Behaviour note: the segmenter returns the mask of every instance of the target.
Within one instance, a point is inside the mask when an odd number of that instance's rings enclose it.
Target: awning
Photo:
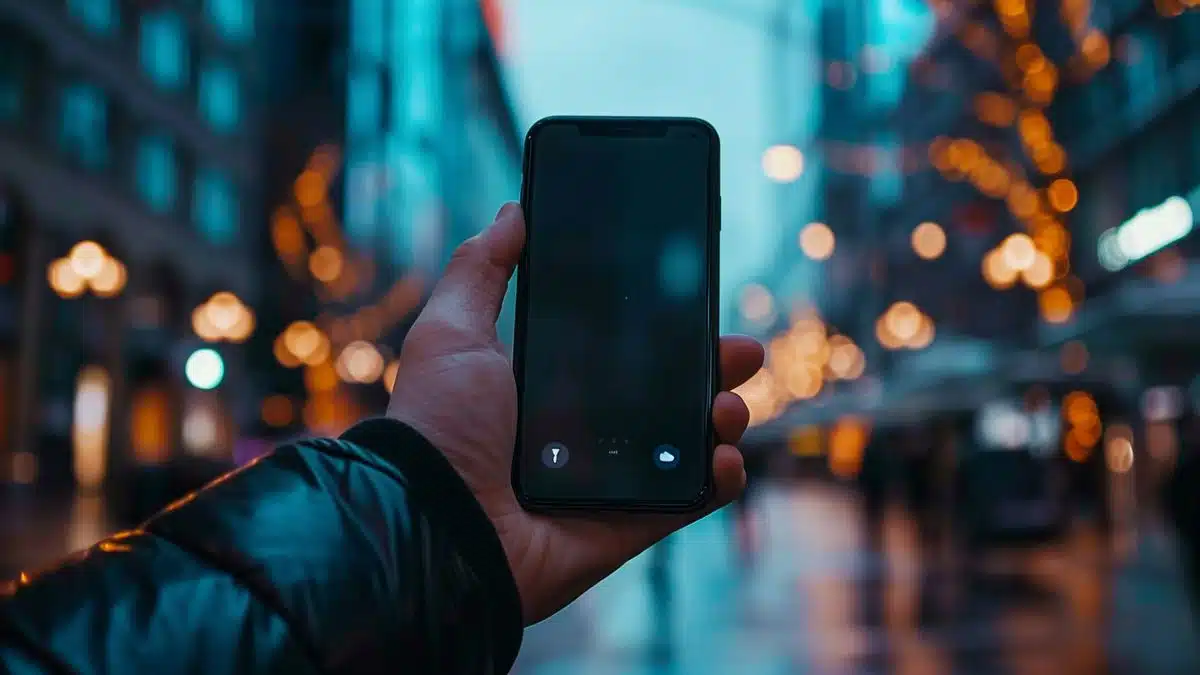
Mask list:
[[[1190,265],[1183,278],[1171,284],[1142,279],[1129,281],[1107,295],[1093,299],[1084,305],[1074,321],[1063,325],[1043,325],[1039,327],[1039,343],[1045,347],[1057,346],[1071,340],[1085,340],[1089,345],[1118,349],[1135,347],[1148,348],[1169,344],[1194,343],[1200,338],[1200,271]]]
[[[878,386],[837,393],[811,402],[797,402],[777,418],[749,430],[745,436],[748,443],[784,442],[793,428],[806,426],[831,424],[841,417],[851,415],[866,418],[878,427],[888,428],[918,423],[936,416],[947,416],[972,413],[988,402],[1014,396],[1027,387],[1037,384],[1091,388],[1098,387],[1137,392],[1140,386],[1136,367],[1126,359],[1109,360],[1094,356],[1085,372],[1075,375],[1064,373],[1056,353],[1027,351],[998,354],[987,370],[961,374],[944,374],[927,377],[899,375],[891,377]]]

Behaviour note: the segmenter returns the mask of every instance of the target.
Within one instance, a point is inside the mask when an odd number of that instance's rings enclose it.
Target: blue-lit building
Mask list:
[[[803,171],[797,179],[778,186],[775,191],[780,244],[761,282],[777,300],[776,322],[768,326],[743,319],[734,323],[752,331],[765,329],[769,333],[787,320],[787,315],[798,306],[813,308],[839,329],[855,336],[872,328],[867,316],[881,278],[870,275],[878,248],[885,239],[883,214],[901,201],[906,173],[912,168],[893,118],[906,80],[906,64],[924,44],[933,18],[921,2],[860,0],[853,2],[824,2],[808,7],[784,4],[788,25],[810,26],[814,50],[781,41],[772,60],[780,141],[796,145],[803,153]],[[826,223],[835,236],[834,252],[826,259],[808,261],[798,244],[801,232],[812,222]],[[810,89],[796,84],[815,74]],[[897,40],[898,31],[910,36]]]
[[[344,224],[350,246],[375,253],[379,267],[391,271],[389,283],[399,275],[417,274],[430,279],[440,271],[455,246],[490,223],[501,203],[519,197],[521,138],[504,83],[497,47],[498,27],[489,22],[497,10],[495,3],[472,0],[413,0],[393,3],[382,0],[351,1],[346,84]]]
[[[3,276],[0,357],[4,364],[5,415],[0,430],[0,479],[53,484],[118,482],[132,464],[163,464],[179,453],[218,458],[229,454],[232,429],[248,408],[237,396],[242,348],[233,344],[214,345],[229,366],[224,382],[212,392],[185,385],[185,357],[203,344],[192,330],[192,310],[217,291],[229,291],[251,306],[259,300],[255,249],[246,237],[260,219],[258,124],[254,95],[261,77],[253,51],[258,30],[256,0],[188,0],[145,2],[114,0],[3,0],[0,4],[0,188],[13,214],[9,275]],[[53,266],[81,241],[98,241],[109,255],[103,265],[113,274],[100,285],[77,277],[86,266]]]
[[[393,361],[409,326],[454,247],[490,222],[502,202],[519,197],[521,139],[504,85],[496,42],[499,34],[495,4],[473,0],[306,0],[285,7],[277,4],[265,9],[273,29],[262,54],[273,74],[263,91],[273,120],[265,131],[264,179],[271,225],[259,234],[270,256],[262,261],[267,292],[278,300],[263,308],[260,337],[251,346],[258,363],[278,364],[260,380],[259,399],[286,399],[294,413],[274,421],[264,432],[283,436],[306,428],[332,434],[357,416],[380,411],[386,400],[386,367],[355,374],[345,371],[345,348],[369,343],[383,365]],[[329,341],[320,358],[294,359],[282,337],[295,322],[312,322]],[[500,334],[511,332],[511,310],[505,311]]]

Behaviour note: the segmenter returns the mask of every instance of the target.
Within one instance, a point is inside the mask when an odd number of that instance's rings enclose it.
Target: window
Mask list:
[[[230,66],[222,64],[215,64],[207,67],[200,73],[199,90],[199,103],[201,114],[212,126],[222,131],[232,131],[238,126],[240,119],[240,95],[237,72]]]
[[[199,171],[194,189],[193,202],[193,220],[210,241],[221,245],[233,241],[238,222],[238,212],[233,187],[226,176],[212,169]]]
[[[254,29],[254,21],[253,0],[206,0],[206,8],[210,20],[221,35],[227,40],[240,42],[252,37]]]
[[[170,89],[177,89],[184,85],[187,79],[188,65],[187,48],[183,21],[179,15],[170,11],[158,11],[145,14],[141,22],[140,45],[140,54],[142,65],[145,71],[157,84]]]
[[[895,204],[902,197],[903,183],[903,175],[901,171],[902,152],[901,147],[897,139],[893,137],[885,137],[878,140],[877,148],[872,154],[872,164],[869,188],[871,198],[876,204],[885,206]]]
[[[175,203],[178,177],[173,145],[168,138],[158,135],[143,137],[137,147],[135,159],[135,177],[138,193],[154,210],[161,213],[170,211]]]
[[[26,101],[26,85],[28,68],[24,45],[19,45],[6,33],[0,33],[0,121],[14,121],[21,117]]]
[[[383,0],[352,0],[351,13],[351,50],[354,54],[371,61],[382,61],[384,54],[385,17]]]
[[[1186,163],[1189,168],[1186,189],[1190,190],[1200,188],[1200,124],[1186,124],[1188,129],[1185,154],[1187,155]],[[1200,98],[1194,100],[1183,108],[1182,115],[1185,120],[1193,120],[1200,119]]]
[[[109,34],[114,31],[118,23],[116,0],[68,0],[67,5],[69,12],[86,27],[96,33]]]
[[[1127,94],[1131,108],[1140,112],[1152,108],[1159,103],[1159,98],[1165,85],[1166,65],[1166,57],[1164,45],[1152,29],[1143,29],[1127,37],[1122,44],[1123,59],[1125,63],[1125,75],[1128,89]]]
[[[59,142],[63,151],[76,159],[86,167],[95,168],[102,166],[107,160],[108,143],[107,132],[107,110],[103,94],[99,88],[89,84],[74,84],[66,87],[62,93],[61,101]]]
[[[372,134],[378,131],[381,125],[382,100],[381,83],[379,73],[374,67],[355,69],[349,77],[347,104],[347,134],[353,137]]]

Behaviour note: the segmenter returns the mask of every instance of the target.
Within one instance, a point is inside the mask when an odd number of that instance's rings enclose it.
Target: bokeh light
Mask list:
[[[925,260],[934,260],[941,256],[946,248],[947,241],[945,232],[938,224],[931,222],[925,222],[917,226],[912,233],[911,243],[914,251],[919,257]]]
[[[787,183],[797,180],[802,174],[804,170],[804,155],[797,147],[789,145],[775,145],[765,151],[762,158],[763,171],[767,177],[776,182]]]
[[[829,259],[834,253],[836,241],[834,233],[828,225],[818,222],[813,222],[804,227],[799,236],[799,246],[803,253],[812,260],[821,261]]]

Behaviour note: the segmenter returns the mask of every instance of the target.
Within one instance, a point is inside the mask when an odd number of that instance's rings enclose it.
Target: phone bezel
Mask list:
[[[527,493],[522,483],[521,459],[524,413],[518,409],[517,432],[511,471],[512,484],[518,501],[526,510],[542,512],[593,512],[598,511],[671,513],[695,511],[705,506],[713,495],[713,452],[718,441],[712,415],[713,402],[720,389],[719,354],[719,277],[721,213],[720,177],[720,138],[714,127],[703,119],[683,117],[622,117],[552,116],[541,119],[530,128],[525,139],[522,164],[522,183],[520,201],[526,219],[527,243],[518,266],[513,349],[513,365],[519,401],[523,398],[524,386],[525,338],[528,295],[528,258],[530,251],[528,234],[536,225],[530,215],[530,188],[533,180],[532,161],[538,135],[547,128],[556,125],[573,125],[583,134],[613,136],[664,136],[673,127],[690,127],[707,137],[710,149],[708,172],[708,253],[706,263],[706,293],[708,297],[708,389],[705,436],[708,440],[705,480],[694,497],[687,500],[588,499],[539,498]]]

